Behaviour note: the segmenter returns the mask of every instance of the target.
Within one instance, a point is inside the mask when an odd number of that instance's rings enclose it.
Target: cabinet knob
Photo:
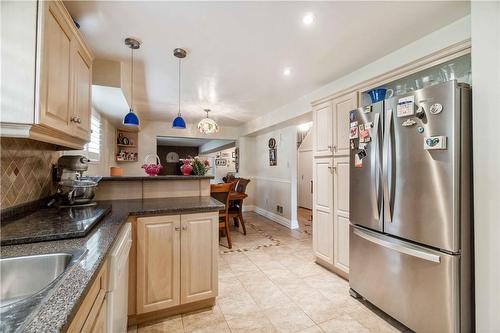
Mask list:
[[[180,227],[175,227],[175,231],[180,231]]]
[[[81,122],[81,118],[79,117],[77,117],[77,123],[80,124]]]
[[[335,144],[333,147],[333,150],[334,152],[337,151],[337,148]]]
[[[182,229],[183,231],[187,231],[187,227],[185,226],[183,226]]]
[[[78,119],[78,117],[74,116],[72,117],[71,117],[70,121],[71,119],[71,121],[76,123]]]

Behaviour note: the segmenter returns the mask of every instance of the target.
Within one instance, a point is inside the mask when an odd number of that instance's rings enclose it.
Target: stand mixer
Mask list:
[[[88,170],[88,164],[89,160],[84,156],[80,155],[64,155],[59,158],[57,164],[56,168],[57,194],[61,201],[60,207],[80,205],[88,206],[97,204],[95,202],[91,202],[95,194],[95,190],[101,177],[84,177],[84,173]]]

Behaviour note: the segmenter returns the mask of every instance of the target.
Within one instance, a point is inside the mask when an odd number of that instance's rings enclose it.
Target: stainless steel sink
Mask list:
[[[0,307],[4,307],[25,299],[40,292],[50,285],[78,259],[83,255],[85,251],[80,251],[71,253],[55,253],[39,255],[6,258],[0,259],[0,273],[1,277],[0,296]]]

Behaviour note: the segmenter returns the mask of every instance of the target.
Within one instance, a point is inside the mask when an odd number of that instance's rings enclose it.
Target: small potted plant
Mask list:
[[[202,160],[198,157],[195,157],[193,160],[192,164],[191,162],[193,172],[195,175],[202,176],[206,174],[210,168],[210,165],[208,160]]]

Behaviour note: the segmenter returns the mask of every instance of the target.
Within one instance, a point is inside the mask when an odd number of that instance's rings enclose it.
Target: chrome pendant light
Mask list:
[[[131,102],[129,111],[126,115],[123,120],[123,125],[128,126],[135,127],[139,126],[140,122],[138,116],[134,113],[133,106],[133,86],[134,64],[134,57],[133,59],[134,50],[140,48],[140,42],[132,38],[125,38],[125,45],[131,49],[131,84],[130,88],[131,94]]]
[[[173,120],[172,124],[172,128],[179,129],[184,129],[186,128],[186,124],[181,114],[181,59],[186,57],[187,53],[184,49],[179,48],[175,48],[177,49],[174,49],[174,56],[178,58],[179,59],[178,70],[178,112],[177,117]]]
[[[219,132],[219,128],[218,124],[212,119],[208,117],[210,116],[208,115],[211,110],[209,109],[205,109],[206,114],[206,118],[203,118],[198,124],[198,129],[200,133],[209,134],[211,134]]]

